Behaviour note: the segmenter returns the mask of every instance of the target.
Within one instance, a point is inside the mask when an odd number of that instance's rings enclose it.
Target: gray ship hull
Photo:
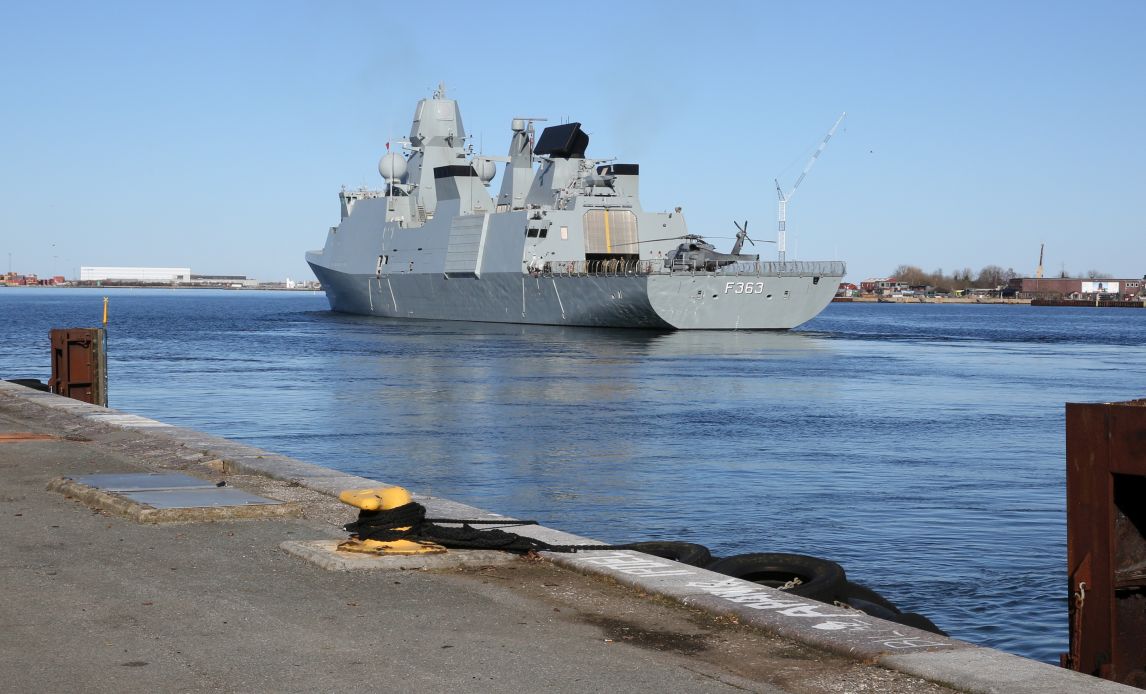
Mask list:
[[[381,190],[341,190],[341,223],[329,229],[324,247],[306,256],[334,311],[394,318],[652,329],[784,330],[811,320],[829,304],[846,269],[842,262],[784,262],[761,262],[756,254],[742,253],[744,243],[755,243],[738,223],[735,243],[728,254],[688,231],[681,208],[659,212],[645,210],[640,203],[639,165],[585,157],[589,137],[576,122],[547,127],[535,140],[532,119],[514,118],[508,157],[476,155],[468,148],[458,105],[439,88],[431,98],[419,100],[402,153],[388,151],[378,164],[386,186]],[[489,189],[496,172],[495,160],[504,163],[500,193],[495,198]]]
[[[353,274],[336,271],[312,261],[310,265],[325,289],[332,311],[396,318],[627,328],[779,330],[793,328],[813,318],[831,301],[843,272],[842,263],[785,263],[793,269],[785,274],[668,273],[654,274],[556,274],[488,273],[479,278],[453,278],[425,273]]]

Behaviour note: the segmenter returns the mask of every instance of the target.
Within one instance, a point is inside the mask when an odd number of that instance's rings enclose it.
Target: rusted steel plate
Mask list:
[[[105,333],[102,328],[70,328],[66,329],[51,329],[50,334],[52,353],[51,364],[52,370],[50,384],[52,392],[89,403],[106,406],[106,364]]]
[[[1067,552],[1070,599],[1070,653],[1064,654],[1063,663],[1075,670],[1146,688],[1146,604],[1146,470],[1146,399],[1120,403],[1068,404],[1066,408],[1067,496]]]
[[[56,440],[59,438],[51,435],[29,432],[8,432],[6,433],[0,433],[0,443],[24,441],[47,440]]]

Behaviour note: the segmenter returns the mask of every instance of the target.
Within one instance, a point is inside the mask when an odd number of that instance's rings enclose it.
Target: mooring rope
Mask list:
[[[522,553],[530,551],[573,552],[589,550],[623,549],[621,545],[557,545],[495,528],[477,530],[473,525],[538,525],[537,521],[460,519],[426,518],[426,508],[415,501],[393,509],[373,511],[361,510],[356,521],[346,524],[343,528],[361,540],[393,541],[398,539],[432,541],[448,548],[465,549],[493,549]],[[461,527],[444,527],[438,523],[461,524]]]

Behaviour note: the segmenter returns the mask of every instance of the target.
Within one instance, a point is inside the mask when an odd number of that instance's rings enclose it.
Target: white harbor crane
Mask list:
[[[779,200],[778,213],[778,231],[777,244],[779,261],[784,261],[786,257],[786,212],[788,203],[834,134],[846,115],[844,111],[840,116],[819,145],[789,192],[785,195],[777,179],[774,179]]]

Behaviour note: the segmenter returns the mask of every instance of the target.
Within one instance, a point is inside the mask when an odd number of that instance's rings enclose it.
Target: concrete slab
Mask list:
[[[1073,694],[1142,694],[1143,690],[1092,677],[1072,671],[989,649],[971,648],[941,653],[900,654],[883,657],[878,661],[880,665],[937,682],[959,682],[959,690],[974,694],[1044,694],[1050,692],[1069,692]]]
[[[620,583],[677,600],[688,606],[735,618],[738,622],[747,624],[833,652],[870,661],[889,653],[973,648],[970,644],[882,620],[845,606],[830,605],[765,586],[630,550],[605,550],[571,553],[544,553],[551,561],[584,572],[608,576]]]
[[[172,425],[139,416],[112,411],[100,412],[88,413],[84,416],[88,419],[115,426],[121,426],[129,428],[141,429],[152,428],[170,428]]]
[[[145,491],[181,488],[186,489],[197,489],[214,488],[215,484],[207,480],[176,473],[152,473],[110,473],[79,476],[74,479],[77,483],[111,492]]]
[[[286,480],[304,487],[335,497],[345,490],[367,488],[374,486],[381,486],[376,481],[365,478],[354,476],[333,474],[326,476],[317,476],[288,477]],[[249,472],[245,474],[255,474]]]
[[[46,488],[82,502],[95,509],[126,517],[139,523],[179,523],[245,519],[276,518],[293,517],[301,514],[302,504],[286,502],[220,506],[161,508],[133,499],[130,492],[125,494],[115,493],[80,483],[68,477],[59,477],[49,481]]]
[[[139,504],[163,510],[175,509],[220,508],[259,505],[278,505],[284,502],[255,495],[233,488],[220,488],[212,486],[208,488],[144,490],[115,492]]]
[[[510,553],[490,550],[453,550],[440,554],[405,556],[381,556],[337,551],[337,546],[342,540],[316,540],[312,541],[284,541],[280,546],[284,551],[331,571],[398,571],[421,570],[446,570],[464,567],[476,567],[506,565],[521,561],[519,556]]]

